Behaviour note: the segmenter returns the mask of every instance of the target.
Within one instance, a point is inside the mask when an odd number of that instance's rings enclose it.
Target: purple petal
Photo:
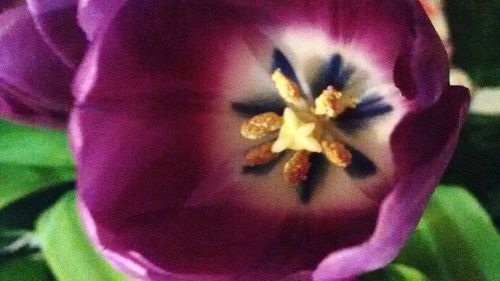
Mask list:
[[[457,142],[459,130],[467,112],[470,99],[469,91],[462,87],[450,86],[434,106],[421,112],[407,115],[392,134],[391,144],[395,159],[399,164],[397,174],[399,179],[390,194],[385,198],[380,210],[377,226],[372,236],[363,244],[332,253],[321,262],[314,274],[315,280],[333,280],[357,275],[383,267],[395,257],[415,227],[425,208],[427,201],[435,188],[451,156]]]
[[[109,260],[120,269],[142,279],[163,280],[234,280],[244,276],[272,280],[282,278],[297,271],[312,271],[325,256],[342,248],[354,247],[369,239],[376,224],[385,228],[398,227],[381,215],[377,224],[376,215],[383,198],[383,210],[403,207],[393,202],[405,181],[394,187],[394,180],[384,165],[376,164],[382,176],[373,176],[367,181],[350,179],[343,170],[330,173],[309,205],[303,206],[292,189],[283,186],[281,172],[277,168],[264,177],[242,174],[243,151],[249,147],[238,134],[242,119],[231,110],[231,104],[267,89],[274,45],[283,37],[273,36],[272,31],[286,35],[301,27],[308,26],[325,33],[332,42],[365,51],[369,62],[379,71],[372,75],[378,84],[394,83],[393,71],[401,54],[405,54],[419,36],[434,41],[434,34],[421,33],[413,15],[416,8],[404,1],[292,1],[283,6],[283,1],[212,1],[208,2],[130,1],[119,8],[100,9],[97,2],[81,1],[79,15],[80,23],[93,43],[80,68],[74,84],[76,103],[70,126],[72,146],[77,159],[80,210],[91,238]],[[402,166],[396,171],[397,179],[403,181],[417,176],[434,181],[447,158],[459,123],[453,113],[463,100],[458,94],[457,104],[440,103],[425,113],[419,113],[421,100],[433,101],[442,94],[433,87],[434,93],[425,93],[413,83],[400,82],[401,88],[415,94],[402,94],[415,102],[409,102],[413,111],[397,129],[391,142],[406,143],[415,134],[401,128],[414,127],[413,120],[430,123],[428,116],[444,107],[443,117],[451,127],[436,136],[444,140],[427,152],[441,159],[437,164],[422,158],[424,166]],[[381,266],[403,242],[398,239],[366,266]],[[331,276],[348,279],[366,269],[353,262],[344,275]],[[90,20],[91,11],[114,11],[116,16]],[[410,163],[396,145],[386,145],[395,155],[395,160]],[[416,52],[409,60],[428,60],[438,52]],[[409,190],[428,196],[433,188],[414,185]],[[299,80],[303,80],[304,73],[295,60],[289,61]],[[400,218],[411,228],[417,220],[418,210],[408,218]],[[321,53],[320,46],[311,45],[308,51]],[[436,84],[446,84],[437,73]],[[365,155],[366,142],[358,148]],[[410,230],[403,230],[403,239]]]
[[[303,271],[288,276],[280,281],[312,281],[313,279],[313,272],[311,271]],[[347,278],[345,279],[339,279],[334,281],[357,281],[360,279],[356,278]],[[242,279],[242,281],[244,280],[248,280],[246,279]],[[256,280],[258,279],[253,279]]]
[[[70,86],[73,72],[63,63],[59,59],[45,43],[34,26],[30,15],[25,6],[9,10],[0,15],[0,55],[0,94],[3,100],[2,115],[22,121],[51,126],[63,127],[69,111],[72,101]]]
[[[84,54],[87,44],[84,33],[77,24],[76,15],[78,0],[27,0],[27,4],[36,25],[46,42],[53,50],[69,67],[74,68],[79,64]]]
[[[0,82],[0,117],[18,121],[23,123],[34,124],[49,127],[64,128],[68,117],[68,111],[58,111],[51,108],[46,108],[41,103],[25,98],[27,93],[21,92],[7,84]]]
[[[438,36],[434,28],[430,25],[430,21],[422,7],[419,1],[407,1],[411,7],[411,11],[407,16],[412,19],[414,28],[412,41],[407,47],[402,50],[397,59],[394,70],[394,82],[406,98],[413,100],[416,107],[426,107],[431,105],[439,100],[440,94],[445,92],[446,88],[449,84],[449,70],[446,52],[441,42],[437,40]]]
[[[114,14],[123,4],[127,0],[108,0],[104,1],[98,0],[78,0],[78,22],[79,24],[86,34],[88,41],[94,41],[96,37],[99,30],[105,28],[108,22],[112,19]]]

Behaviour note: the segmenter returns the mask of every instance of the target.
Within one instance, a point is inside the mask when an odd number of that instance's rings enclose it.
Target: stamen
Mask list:
[[[276,69],[271,77],[274,82],[279,94],[285,101],[293,104],[297,106],[302,105],[303,101],[304,102],[300,95],[299,86],[293,81],[282,73],[281,69]]]
[[[330,141],[322,140],[321,144],[324,154],[331,163],[338,166],[346,168],[352,161],[352,157],[351,153],[342,143],[335,141]]]
[[[277,130],[281,128],[283,121],[282,117],[273,112],[266,112],[268,113],[263,113],[255,116],[244,122],[241,127],[241,135],[246,138],[254,140],[254,139],[258,139],[267,135],[272,132]]]
[[[339,115],[344,112],[348,108],[356,108],[357,100],[353,98],[344,95],[340,92],[336,90],[333,86],[330,86],[325,89],[319,97],[315,99],[315,106],[314,113],[317,115],[325,115],[331,118],[333,118]]]
[[[318,115],[325,115],[329,117],[334,117],[339,110],[339,106],[338,101],[342,95],[341,93],[337,91],[332,87],[328,87],[327,89],[323,90],[322,94],[317,98],[315,100],[315,108],[314,112]]]
[[[255,147],[251,148],[247,154],[245,159],[246,161],[246,166],[251,167],[262,165],[268,163],[280,155],[271,151],[271,148],[273,144],[273,140],[268,142],[264,143]]]
[[[283,173],[287,181],[291,184],[298,184],[306,180],[311,165],[309,159],[310,152],[302,150],[303,151],[298,151],[294,153],[294,154],[286,164],[285,164]]]

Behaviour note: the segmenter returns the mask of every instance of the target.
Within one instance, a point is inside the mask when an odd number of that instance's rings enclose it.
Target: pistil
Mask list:
[[[279,136],[272,148],[272,151],[277,153],[289,149],[297,151],[304,150],[312,152],[321,152],[321,146],[320,144],[314,135],[314,131],[316,127],[316,123],[306,123],[299,119],[294,111],[287,107],[284,112],[283,119],[284,121],[279,133]]]

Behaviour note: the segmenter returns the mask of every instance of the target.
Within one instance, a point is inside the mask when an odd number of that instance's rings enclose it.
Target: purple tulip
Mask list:
[[[74,72],[85,51],[86,43],[85,36],[76,23],[76,9],[77,1],[28,0],[26,4],[13,4],[6,7],[0,16],[0,116],[7,117],[18,121],[53,127],[65,127],[72,104],[72,99],[70,87]]]
[[[452,153],[469,101],[468,89],[449,86],[447,57],[444,48],[418,1],[403,0],[247,1],[212,0],[208,1],[107,1],[88,0],[78,3],[78,23],[91,43],[73,81],[74,106],[69,127],[72,145],[78,167],[78,198],[83,221],[92,240],[108,260],[121,270],[139,278],[147,280],[349,280],[360,274],[383,267],[394,258],[414,228]],[[46,28],[55,32],[48,44],[67,66],[76,65],[84,43],[71,44],[74,34],[56,35],[56,29]],[[39,1],[41,11],[50,1]]]

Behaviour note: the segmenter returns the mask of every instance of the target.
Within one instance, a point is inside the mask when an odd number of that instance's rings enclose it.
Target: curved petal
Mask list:
[[[32,15],[35,23],[43,38],[53,50],[69,67],[74,68],[78,65],[82,58],[86,48],[87,43],[84,34],[77,24],[76,13],[78,0],[27,0],[28,8]]]
[[[39,125],[49,127],[60,128],[64,128],[68,117],[68,112],[55,110],[51,108],[44,107],[41,103],[25,98],[26,94],[25,92],[21,92],[17,89],[0,81],[0,117],[9,119],[24,123]]]
[[[319,186],[317,193],[306,206],[297,197],[296,187],[284,185],[280,169],[252,171],[242,169],[245,151],[254,145],[241,138],[239,130],[244,119],[232,110],[233,103],[250,98],[264,100],[272,95],[273,85],[269,76],[274,51],[278,48],[288,57],[301,85],[311,80],[308,74],[312,67],[317,73],[320,64],[306,62],[327,61],[334,52],[344,52],[356,65],[365,64],[371,75],[367,85],[393,83],[393,72],[398,58],[415,39],[413,17],[405,17],[415,9],[405,1],[292,1],[284,6],[282,1],[157,1],[128,1],[99,27],[90,29],[93,43],[75,79],[76,106],[70,124],[72,146],[78,161],[79,204],[88,232],[109,260],[119,268],[140,278],[157,280],[224,279],[236,280],[242,276],[265,276],[269,279],[278,279],[298,271],[311,270],[328,254],[342,248],[358,245],[372,234],[380,201],[366,195],[361,189],[370,187],[384,197],[391,189],[394,180],[391,172],[378,162],[379,173],[366,182],[350,178],[344,170],[333,170]],[[408,88],[418,94],[410,97],[418,101],[423,94],[438,97],[440,92],[422,93],[409,83]],[[296,33],[306,34],[311,41],[302,42]],[[431,53],[422,52],[412,57],[412,61]],[[357,52],[367,51],[364,55],[356,56]]]
[[[408,1],[411,11],[408,15],[412,20],[414,29],[414,37],[410,44],[400,53],[395,64],[394,73],[394,81],[397,87],[400,88],[404,96],[409,99],[414,100],[413,107],[428,107],[439,100],[440,94],[445,92],[446,88],[449,84],[449,66],[446,52],[443,45],[438,39],[438,35],[432,26],[419,1]]]
[[[40,121],[42,125],[64,127],[72,100],[70,86],[73,72],[63,64],[45,43],[40,36],[33,24],[32,19],[25,6],[22,6],[5,12],[0,15],[0,94],[5,105],[1,109],[3,115],[22,121],[38,123]]]
[[[99,30],[104,28],[115,13],[124,2],[127,2],[124,0],[109,0],[105,1],[95,0],[78,0],[78,23],[85,33],[88,40],[93,42],[96,37]]]
[[[370,239],[361,245],[339,251],[331,254],[321,262],[314,274],[315,280],[335,280],[357,275],[383,267],[395,258],[400,249],[415,227],[425,208],[427,201],[435,188],[451,156],[457,142],[459,130],[467,112],[470,99],[469,91],[465,88],[451,85],[434,106],[421,112],[407,115],[398,126],[392,135],[391,144],[396,160],[399,164],[397,172],[398,181],[391,192],[384,200],[381,207],[376,228]]]

